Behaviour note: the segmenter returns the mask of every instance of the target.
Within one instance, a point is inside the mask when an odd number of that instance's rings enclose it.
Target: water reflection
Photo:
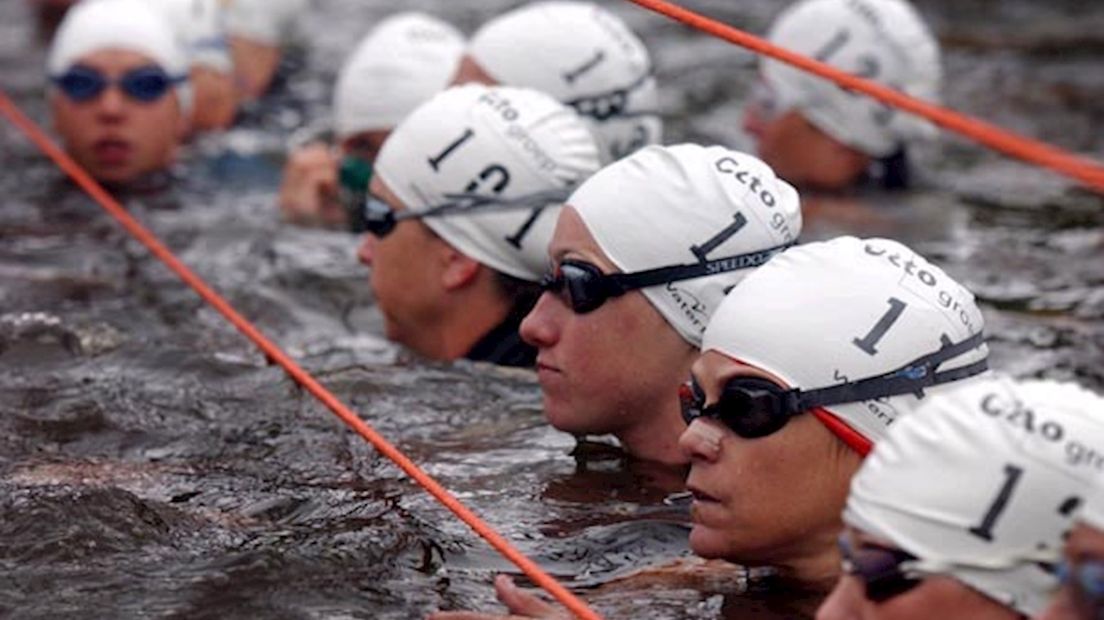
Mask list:
[[[496,609],[489,577],[515,570],[287,378],[67,182],[7,126],[0,138],[0,434],[0,615],[129,617],[411,618],[439,608]],[[426,365],[383,342],[363,268],[354,261],[355,241],[344,233],[293,229],[276,222],[275,189],[285,139],[304,120],[320,115],[340,57],[385,7],[348,0],[330,0],[310,18],[321,37],[305,71],[290,75],[283,95],[251,111],[241,128],[196,142],[170,187],[129,193],[122,200],[187,262],[370,422],[524,550],[613,618],[805,618],[818,596],[790,590],[765,574],[693,561],[685,546],[685,509],[663,500],[680,487],[677,473],[648,467],[602,445],[584,444],[546,428],[533,375],[468,363]],[[1099,265],[1104,245],[1101,199],[1052,176],[953,144],[930,165],[927,189],[908,195],[811,196],[807,202],[810,239],[843,233],[898,237],[931,257],[980,295],[990,327],[993,362],[1017,374],[1076,378],[1099,390],[1104,385],[1104,282]],[[674,139],[735,140],[740,85],[752,75],[747,56],[631,9],[614,5],[653,46]],[[25,2],[0,3],[0,69],[6,90],[42,119],[42,65]],[[952,80],[948,100],[959,108],[993,111],[1031,133],[1076,143],[1092,139],[1058,132],[1086,112],[999,97],[1006,82],[980,93],[984,80]],[[948,53],[951,78],[974,70],[987,75],[1027,67],[1062,67],[1062,58],[985,58],[952,47]],[[778,8],[774,2],[713,6],[715,14],[739,25],[761,28]],[[470,29],[492,6],[420,2]],[[1069,73],[1067,92],[1096,93],[1093,72]],[[961,3],[931,6],[950,19]],[[995,23],[997,35],[1026,27]],[[1051,23],[1069,23],[1054,6]]]

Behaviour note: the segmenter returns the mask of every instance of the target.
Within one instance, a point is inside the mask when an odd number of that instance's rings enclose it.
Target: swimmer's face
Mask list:
[[[444,290],[439,285],[441,278],[437,251],[444,248],[445,243],[419,220],[406,220],[398,223],[392,231],[381,240],[371,234],[365,234],[358,250],[358,260],[371,268],[371,285],[377,305],[384,317],[387,338],[425,354],[418,340],[429,332],[427,326],[435,324],[442,310]],[[372,194],[396,210],[405,210],[405,206],[380,178],[374,177],[368,189]]]
[[[581,434],[616,434],[624,441],[632,436],[633,430],[654,423],[654,415],[671,415],[673,426],[679,427],[677,390],[694,355],[693,351],[638,290],[608,299],[598,309],[578,315],[556,294],[545,292],[520,327],[521,338],[538,349],[537,365],[545,413],[552,425],[563,431]],[[602,251],[576,211],[568,205],[561,212],[548,250],[553,267],[567,258],[590,263],[606,274],[619,271]],[[676,427],[669,440],[672,454],[678,431]]]
[[[490,85],[495,85],[499,83],[492,77],[473,59],[465,53],[462,57],[455,74],[450,83],[450,87],[470,83],[476,83]]]
[[[861,153],[838,142],[813,125],[796,109],[780,112],[764,110],[760,103],[752,101],[745,108],[743,125],[746,132],[756,140],[758,156],[774,170],[778,177],[798,186],[829,190],[842,190],[854,184],[870,163],[870,159]]]
[[[821,605],[816,614],[816,620],[929,620],[933,618],[944,620],[1016,620],[1021,617],[1017,612],[973,589],[952,577],[939,575],[925,576],[917,586],[881,602],[872,601],[867,598],[864,583],[858,576],[842,576],[829,596]],[[852,528],[848,528],[848,534],[856,545],[871,544],[884,547],[886,542],[873,539]]]
[[[175,90],[171,89],[155,101],[143,102],[130,97],[115,86],[110,86],[88,101],[76,102],[56,88],[51,88],[49,98],[54,127],[60,136],[66,150],[75,160],[98,180],[111,183],[126,183],[152,171],[166,169],[174,160],[179,143],[187,126]],[[100,72],[109,80],[117,80],[129,71],[156,64],[149,57],[133,51],[118,49],[106,49],[87,54],[76,63]]]
[[[383,144],[392,131],[388,130],[373,130],[358,133],[341,140],[341,147],[344,154],[360,158],[369,162],[374,162],[378,156]]]
[[[1065,561],[1074,567],[1087,560],[1104,561],[1104,531],[1079,522],[1071,532],[1065,546]],[[1090,609],[1089,601],[1078,600],[1069,584],[1065,584],[1052,603],[1038,620],[1082,620],[1086,618],[1095,618],[1095,611]]]
[[[839,568],[836,538],[842,526],[840,515],[846,500],[851,477],[860,464],[860,457],[835,437],[812,415],[797,415],[780,430],[765,437],[746,439],[737,435],[721,422],[711,418],[696,418],[681,436],[680,446],[692,463],[686,486],[693,494],[691,548],[702,557],[727,559],[742,564],[771,565],[803,572],[802,578],[834,580]],[[705,393],[705,405],[716,403],[729,379],[747,375],[765,378],[785,387],[781,379],[712,350],[706,352],[694,363],[692,373]]]

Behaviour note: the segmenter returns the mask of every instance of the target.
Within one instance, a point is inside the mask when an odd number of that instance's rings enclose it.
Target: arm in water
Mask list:
[[[512,615],[506,616],[467,611],[438,612],[430,615],[427,620],[508,620],[522,618],[535,618],[549,620],[567,620],[572,617],[567,611],[544,601],[532,593],[519,588],[513,583],[512,579],[504,575],[498,575],[495,580],[495,588],[497,597],[509,610]]]

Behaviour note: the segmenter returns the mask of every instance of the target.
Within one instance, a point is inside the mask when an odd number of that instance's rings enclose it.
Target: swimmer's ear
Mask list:
[[[441,244],[446,247],[441,256],[443,260],[443,268],[440,273],[442,286],[445,290],[452,291],[464,288],[474,283],[479,275],[482,265],[477,261],[446,244]]]

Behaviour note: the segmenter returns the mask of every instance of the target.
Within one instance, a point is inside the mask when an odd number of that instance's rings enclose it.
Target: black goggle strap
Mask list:
[[[905,394],[914,394],[919,398],[923,397],[923,389],[929,387],[958,380],[978,374],[988,369],[987,358],[961,367],[940,372],[934,371],[942,363],[960,356],[984,344],[984,332],[979,332],[962,341],[943,347],[937,351],[917,359],[896,370],[880,375],[838,385],[804,392],[799,389],[789,390],[784,396],[787,400],[785,406],[790,411],[802,411],[829,405],[857,402]]]
[[[453,215],[471,212],[491,212],[541,208],[550,205],[564,203],[571,194],[571,190],[556,189],[533,193],[510,199],[471,193],[444,194],[449,202],[423,209],[404,210],[396,214],[396,221],[411,219]]]
[[[795,241],[762,250],[719,258],[703,262],[663,267],[635,272],[610,274],[602,277],[609,296],[620,295],[632,290],[674,282],[721,274],[729,272],[758,267],[764,264],[775,255],[794,245]]]
[[[422,209],[410,209],[397,212],[389,207],[385,209],[372,208],[373,202],[387,205],[374,196],[368,195],[363,212],[366,222],[383,223],[388,231],[396,223],[403,220],[465,214],[475,212],[480,213],[541,208],[566,201],[570,194],[570,189],[556,189],[529,194],[511,199],[468,193],[445,194],[446,203]]]

